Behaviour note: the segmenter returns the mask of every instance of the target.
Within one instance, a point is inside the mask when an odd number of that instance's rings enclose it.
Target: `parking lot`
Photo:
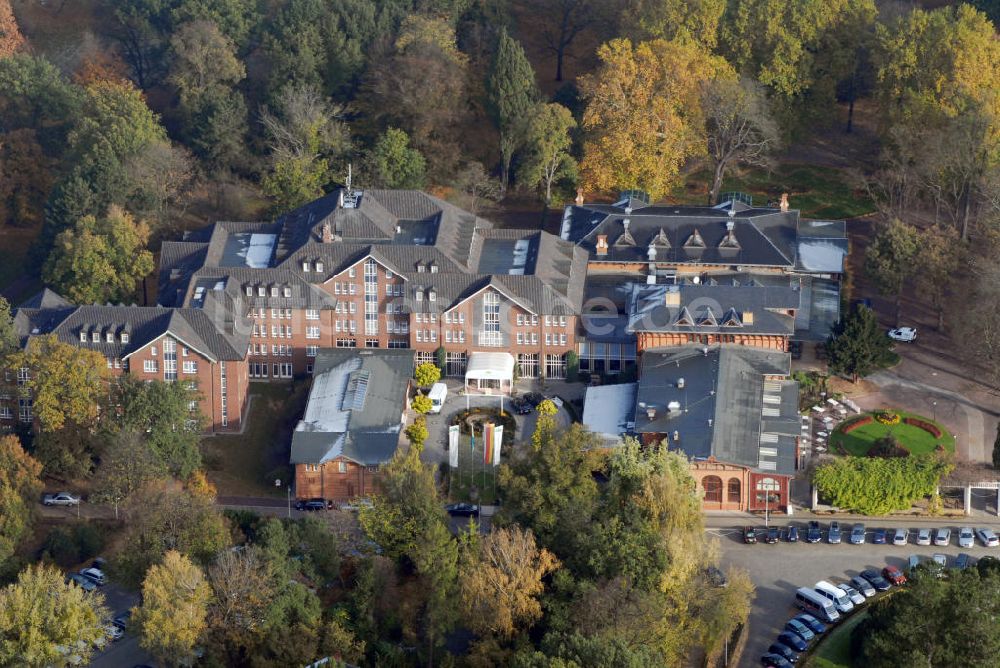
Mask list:
[[[936,553],[946,554],[950,567],[959,553],[964,552],[976,558],[989,554],[1000,557],[1000,548],[985,548],[977,541],[973,548],[959,548],[957,543],[958,525],[941,522],[938,526],[927,523],[890,522],[867,525],[866,541],[870,541],[874,526],[889,528],[905,527],[910,529],[909,543],[904,546],[863,544],[854,546],[846,541],[853,522],[842,522],[843,540],[841,544],[826,544],[828,522],[823,521],[823,542],[814,544],[804,542],[806,522],[793,522],[800,530],[799,543],[785,542],[784,524],[780,543],[774,544],[761,543],[748,545],[743,543],[743,527],[729,526],[708,529],[709,534],[719,537],[722,550],[722,564],[746,568],[757,589],[749,620],[749,635],[740,666],[760,666],[760,658],[788,620],[798,612],[794,605],[794,593],[801,586],[811,587],[822,579],[842,582],[868,568],[879,569],[890,563],[906,571],[909,555],[916,554],[929,559]],[[913,543],[917,527],[948,526],[953,530],[949,547],[919,546]]]

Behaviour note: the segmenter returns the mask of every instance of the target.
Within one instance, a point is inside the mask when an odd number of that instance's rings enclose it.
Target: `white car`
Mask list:
[[[959,530],[958,543],[961,548],[970,548],[974,546],[974,534],[971,528],[967,527],[963,527]]]
[[[996,547],[1000,544],[1000,540],[991,528],[978,528],[975,532],[984,546],[989,547]]]
[[[927,546],[931,545],[931,530],[925,528],[918,530],[917,536],[915,541],[917,545]]]
[[[43,504],[46,506],[52,506],[56,505],[65,506],[77,506],[80,502],[80,498],[75,496],[68,492],[63,491],[53,494],[45,494],[43,498]]]
[[[946,546],[950,545],[951,531],[949,528],[940,528],[935,531],[933,541],[935,546]]]
[[[914,342],[917,336],[917,332],[915,328],[909,327],[903,327],[894,329],[888,331],[889,338],[895,341],[906,342]]]
[[[907,544],[909,532],[908,529],[902,528],[898,528],[894,530],[892,540],[893,545],[897,545],[898,546]]]

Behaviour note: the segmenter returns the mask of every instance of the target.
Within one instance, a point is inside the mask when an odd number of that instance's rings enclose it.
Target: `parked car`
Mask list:
[[[972,560],[971,556],[967,553],[962,552],[958,555],[955,562],[955,568],[960,569],[964,569],[972,565]]]
[[[882,568],[882,577],[889,581],[892,584],[897,586],[905,584],[907,580],[906,577],[899,568],[890,565]]]
[[[850,578],[850,584],[866,597],[870,597],[874,596],[876,592],[869,581],[860,576],[855,576]]]
[[[769,527],[766,532],[765,538],[764,539],[767,544],[774,544],[778,543],[780,536],[780,529],[777,527]]]
[[[909,532],[908,529],[902,528],[898,528],[893,531],[892,543],[897,546],[906,545],[908,540],[908,536]]]
[[[789,525],[786,534],[786,538],[788,542],[798,542],[799,536],[799,531],[797,526],[793,525]]]
[[[755,528],[747,525],[744,529],[743,535],[744,543],[749,544],[757,544],[757,534]]]
[[[786,623],[784,630],[792,632],[796,634],[806,641],[810,641],[816,636],[809,627],[799,620],[793,618]]]
[[[371,508],[373,504],[371,500],[367,498],[355,498],[350,501],[341,503],[338,506],[340,510],[347,512],[357,512],[364,508]]]
[[[523,398],[516,398],[512,400],[514,412],[519,415],[526,415],[531,413],[533,409],[532,404]]]
[[[793,618],[802,622],[812,630],[814,634],[818,635],[824,633],[826,630],[826,625],[814,616],[806,613],[802,613]]]
[[[933,542],[935,546],[947,546],[950,544],[951,534],[950,528],[938,528],[935,532]]]
[[[872,587],[879,591],[887,591],[891,586],[889,582],[884,578],[874,569],[867,569],[859,573],[861,577],[869,582]]]
[[[768,647],[768,653],[779,655],[790,663],[795,663],[798,659],[798,653],[794,650],[787,646],[779,643],[774,643]]]
[[[785,631],[779,634],[777,639],[779,643],[786,645],[798,652],[802,652],[806,650],[809,644],[799,635],[793,632]]]
[[[790,668],[793,664],[786,660],[782,655],[773,653],[766,653],[761,658],[761,664],[766,668]]]
[[[449,515],[470,517],[479,515],[480,509],[479,505],[467,503],[455,503],[444,506]]]
[[[909,343],[915,341],[917,337],[917,329],[910,327],[902,327],[889,330],[888,337],[894,341],[905,342]]]
[[[871,543],[875,544],[886,544],[887,540],[887,530],[883,528],[878,528],[873,531]]]
[[[848,584],[842,583],[838,583],[837,585],[839,589],[843,590],[848,597],[855,606],[862,605],[865,601],[866,597],[853,587]]]
[[[974,534],[971,528],[967,527],[963,527],[959,529],[958,541],[958,545],[963,548],[970,548],[974,546],[975,542]]]
[[[123,631],[127,630],[128,625],[130,621],[131,615],[131,611],[127,610],[116,615],[112,621],[112,624],[118,627]]]
[[[298,500],[295,505],[296,510],[312,512],[315,511],[323,511],[327,509],[327,502],[323,499],[315,498],[317,499],[303,500]]]
[[[833,544],[839,544],[841,541],[841,529],[838,521],[834,520],[830,524],[828,531],[828,543]]]
[[[819,522],[815,520],[810,520],[808,526],[806,540],[810,543],[816,543],[820,542],[822,534],[821,533],[821,527]]]
[[[989,547],[996,547],[1000,544],[1000,540],[991,528],[976,528],[975,533],[984,546]]]
[[[918,530],[916,540],[917,545],[925,546],[929,546],[931,543],[931,530],[927,528],[923,528]]]
[[[82,589],[86,592],[90,592],[95,590],[97,586],[92,580],[78,573],[71,573],[66,576],[65,582],[68,584],[74,584]]]
[[[97,568],[91,567],[80,571],[80,574],[92,580],[96,585],[101,586],[106,585],[106,577],[103,571]]]
[[[63,491],[52,494],[45,494],[43,497],[43,504],[46,506],[77,506],[80,502],[80,498],[68,492]]]
[[[706,568],[706,574],[707,578],[712,585],[719,588],[723,588],[728,586],[728,580],[724,573],[718,568],[714,566],[710,566]]]
[[[943,568],[947,568],[947,555],[940,553],[934,553],[933,556],[933,560]]]
[[[865,544],[865,528],[863,524],[857,523],[852,528],[849,538],[849,542],[852,544]]]
[[[908,561],[908,571],[912,572],[920,565],[922,561],[922,556],[914,554],[909,556]]]
[[[113,623],[110,623],[105,626],[105,631],[107,636],[112,642],[116,642],[120,640],[124,635],[124,630]]]
[[[522,395],[522,399],[524,399],[530,406],[535,407],[543,401],[545,400],[545,396],[540,393],[536,392],[529,392]]]

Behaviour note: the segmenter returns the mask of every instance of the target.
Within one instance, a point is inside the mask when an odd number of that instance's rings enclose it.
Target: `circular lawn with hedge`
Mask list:
[[[900,447],[915,455],[933,452],[939,447],[950,452],[954,452],[955,445],[953,436],[939,423],[920,415],[899,411],[877,410],[847,419],[835,428],[830,437],[831,452],[859,456],[868,455],[870,449],[888,436],[892,436]]]

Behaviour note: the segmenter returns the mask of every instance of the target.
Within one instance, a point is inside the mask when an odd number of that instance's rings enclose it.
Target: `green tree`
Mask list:
[[[125,581],[138,582],[151,565],[159,563],[167,552],[176,550],[204,565],[211,563],[215,556],[228,545],[230,540],[226,523],[210,501],[193,495],[172,485],[151,485],[139,494],[134,495],[126,513],[129,520],[123,535],[123,549],[117,567]]]
[[[36,564],[29,567],[18,575],[17,581],[0,590],[0,664],[36,668],[52,665],[64,665],[68,660],[66,648],[71,648],[72,661],[80,665],[87,663],[93,651],[93,643],[105,637],[105,620],[110,612],[105,608],[103,595],[99,592],[86,593],[75,585],[65,583],[63,574],[52,565]]]
[[[584,153],[581,165],[585,187],[596,190],[641,189],[657,199],[679,183],[681,167],[691,158],[704,152],[705,128],[700,99],[704,82],[719,78],[734,78],[732,68],[720,57],[711,55],[695,42],[655,40],[634,45],[628,40],[616,39],[598,48],[600,64],[595,72],[580,79],[581,94],[587,105],[583,115]]]
[[[241,49],[245,48],[249,40],[262,22],[261,10],[256,0],[213,0],[209,2],[202,0],[181,0],[166,6],[173,6],[170,17],[171,25],[165,34],[176,34],[179,25],[196,21],[208,21],[217,25],[223,34]]]
[[[444,522],[431,523],[426,534],[419,537],[412,558],[417,570],[424,594],[420,628],[427,643],[427,665],[433,666],[435,652],[447,633],[452,630],[458,621],[459,611],[455,601],[459,593],[459,547]]]
[[[19,346],[19,336],[13,322],[13,317],[10,304],[5,297],[0,296],[0,361],[6,355],[16,350]]]
[[[431,399],[427,396],[422,394],[418,394],[411,400],[411,408],[419,414],[425,414],[429,412],[433,406]]]
[[[194,656],[194,649],[206,628],[207,611],[212,592],[202,570],[186,556],[174,550],[170,550],[163,555],[162,563],[151,565],[142,583],[142,604],[134,610],[134,618],[139,628],[140,644],[156,656],[165,665],[171,666],[188,665]]]
[[[726,0],[635,0],[627,4],[622,13],[621,22],[634,40],[659,39],[692,38],[708,49],[713,49],[717,46],[720,22],[726,9]]]
[[[390,126],[379,136],[368,157],[369,169],[371,173],[372,185],[376,187],[394,189],[421,189],[425,182],[426,161],[420,151],[410,146],[409,136],[403,131]]]
[[[935,494],[941,477],[954,468],[948,459],[934,455],[921,455],[902,458],[875,458],[849,457],[837,458],[816,468],[813,477],[813,482],[821,494],[835,506],[867,515],[882,515],[893,511],[910,509],[914,501]]]
[[[121,378],[113,388],[113,400],[118,410],[118,415],[113,427],[123,432],[131,432],[144,435],[147,446],[158,458],[161,466],[178,478],[187,479],[201,464],[199,445],[205,419],[199,408],[201,396],[197,389],[187,382],[168,383],[156,380],[150,381],[140,380],[129,376]],[[196,408],[190,409],[193,402]]]
[[[440,380],[441,376],[441,369],[433,363],[425,362],[418,365],[414,372],[414,378],[418,387],[425,388],[429,387]]]
[[[135,294],[137,282],[155,269],[152,254],[146,247],[150,232],[145,222],[136,222],[127,212],[113,205],[104,217],[87,216],[78,220],[73,227],[62,232],[57,236],[51,254],[42,269],[43,278],[69,299],[77,303],[104,303],[112,301],[124,302]]]
[[[158,454],[154,452],[141,432],[133,431],[122,431],[107,435],[107,444],[101,454],[100,461],[95,473],[91,496],[92,501],[113,504],[117,520],[119,507],[127,503],[133,495],[152,481],[163,479],[168,475],[168,471]]]
[[[385,555],[391,558],[398,558],[405,554],[413,554],[420,539],[427,534],[433,524],[444,521],[445,513],[438,497],[434,476],[434,467],[420,461],[421,447],[410,446],[404,454],[400,448],[382,471],[381,493],[373,497],[371,507],[362,508],[359,514],[359,521],[367,536],[382,548]]]
[[[527,154],[518,179],[523,185],[542,188],[546,205],[550,206],[552,199],[552,189],[555,182],[564,177],[576,177],[577,165],[570,153],[572,143],[571,132],[576,126],[576,122],[568,109],[556,102],[537,106],[531,118],[526,135]]]
[[[24,53],[18,53],[12,56],[0,59],[0,115],[4,120],[4,130],[8,132],[23,128],[34,130],[38,141],[47,156],[53,157],[62,155],[66,147],[67,134],[75,121],[81,105],[83,96],[82,91],[68,82],[57,68],[45,58]]]
[[[107,391],[108,372],[106,360],[100,353],[61,342],[54,334],[29,338],[24,350],[9,354],[6,367],[15,375],[22,369],[28,369],[28,378],[20,387],[21,395],[33,399],[33,413],[43,431],[55,432],[68,423],[84,426],[94,425],[100,413],[100,408]]]
[[[33,518],[32,507],[42,489],[41,473],[42,467],[36,460],[24,451],[18,438],[10,434],[0,437],[0,566],[12,556],[20,542],[26,537],[31,528]]]
[[[528,124],[539,96],[534,71],[519,43],[508,34],[506,28],[501,28],[497,46],[487,85],[489,109],[500,134],[501,176],[501,188],[504,193],[509,185],[511,161],[514,155],[524,143]]]
[[[893,297],[895,301],[897,322],[900,315],[900,299],[904,283],[914,273],[919,255],[918,235],[914,228],[897,219],[880,224],[866,250],[865,254],[864,269],[866,274],[881,294]]]
[[[851,376],[853,382],[879,369],[891,365],[896,358],[892,351],[891,341],[879,326],[874,312],[864,306],[858,306],[836,324],[827,343],[828,365],[834,373]]]

